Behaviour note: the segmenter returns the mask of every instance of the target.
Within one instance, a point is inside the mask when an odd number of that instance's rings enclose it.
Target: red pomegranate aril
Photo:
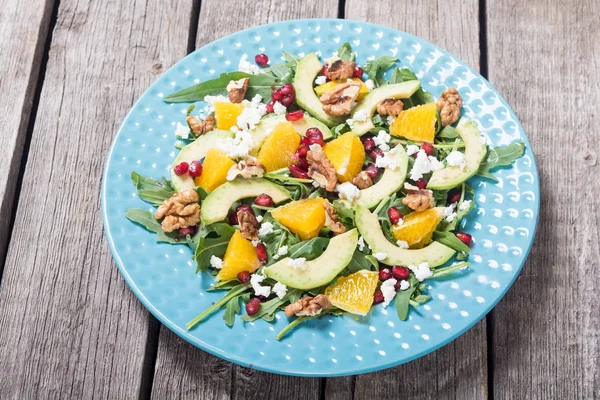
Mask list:
[[[237,278],[241,283],[245,283],[249,281],[250,279],[250,273],[247,271],[243,271],[237,274]]]
[[[381,281],[385,281],[392,278],[393,276],[391,270],[388,268],[383,268],[379,270],[379,278]]]
[[[370,164],[365,170],[369,177],[372,179],[376,178],[379,175],[380,171],[374,164]]]
[[[291,165],[289,168],[291,176],[295,178],[304,179],[309,179],[308,173],[300,168],[299,166],[295,165]]]
[[[328,65],[324,65],[322,69],[322,75],[324,75],[329,81],[328,70],[329,66]]]
[[[255,56],[255,60],[256,64],[262,67],[266,66],[269,62],[269,59],[267,55],[265,54],[259,54]]]
[[[184,237],[188,235],[193,236],[197,231],[197,226],[189,226],[191,227],[181,228],[177,231],[180,235]]]
[[[451,204],[456,203],[460,200],[461,194],[461,192],[457,191],[453,192],[449,192],[448,197],[447,204]]]
[[[408,280],[410,276],[410,272],[406,267],[400,266],[394,266],[392,269],[392,273],[393,277],[399,281],[404,280]]]
[[[392,224],[392,225],[396,225],[403,217],[402,212],[401,214],[397,207],[394,206],[389,208],[387,212],[388,216],[389,219]]]
[[[427,180],[425,178],[421,178],[415,182],[415,186],[416,186],[420,189],[425,189],[427,185]]]
[[[309,141],[308,137],[304,136],[304,138],[303,136],[300,142],[300,144],[307,144],[308,146]]]
[[[260,243],[256,246],[256,250],[257,256],[261,264],[265,264],[268,260],[268,255],[266,247],[264,243]]]
[[[369,152],[375,149],[376,148],[374,140],[372,138],[368,138],[363,141],[363,144],[365,151]]]
[[[189,166],[188,173],[191,177],[196,177],[201,176],[202,172],[202,165],[200,161],[199,160],[195,160],[191,162]]]
[[[457,238],[462,241],[465,245],[470,246],[472,242],[472,235],[462,232],[457,232],[456,235]]]
[[[271,96],[273,101],[277,101],[281,102],[285,96],[283,95],[279,89],[273,91]]]
[[[275,204],[274,203],[273,199],[268,194],[264,193],[263,193],[255,199],[254,204],[265,207],[271,207]]]
[[[271,100],[266,106],[266,112],[268,113],[272,113],[274,112],[274,108],[275,100]]]
[[[293,106],[295,102],[295,95],[293,94],[289,94],[291,95],[284,96],[282,100],[281,99],[281,104],[287,108]]]
[[[304,136],[308,138],[308,143],[309,145],[316,144],[323,146],[325,145],[322,132],[317,128],[308,128]]]
[[[306,159],[308,151],[310,150],[310,148],[308,144],[301,144],[298,148],[297,152],[299,160],[300,159]]]
[[[379,304],[383,302],[384,302],[385,299],[383,294],[381,290],[379,289],[377,289],[374,294],[373,299],[373,304]]]
[[[369,156],[374,163],[376,161],[378,157],[383,157],[384,155],[382,150],[378,148],[376,148],[369,152]]]
[[[427,142],[423,142],[421,145],[421,149],[424,150],[428,157],[429,156],[433,156],[435,152],[435,149],[433,145]]]
[[[188,172],[189,164],[186,162],[181,162],[181,163],[175,166],[174,169],[174,173],[179,176],[181,176]]]
[[[295,93],[295,90],[293,84],[289,83],[282,85],[278,90],[282,95],[283,97],[288,96]]]
[[[299,158],[298,160],[297,158],[296,164],[300,169],[307,172],[310,166],[307,161],[306,159]]]
[[[261,300],[255,297],[249,300],[245,307],[247,315],[251,316],[255,315],[259,312],[261,305]]]
[[[250,205],[246,204],[241,204],[237,206],[235,210],[236,213],[242,210],[243,210],[250,213],[254,215],[254,213]]]
[[[304,118],[304,112],[301,110],[297,110],[295,111],[287,112],[285,117],[287,121],[296,121],[300,120]]]
[[[364,71],[361,67],[357,66],[354,68],[353,77],[356,78],[362,78]]]

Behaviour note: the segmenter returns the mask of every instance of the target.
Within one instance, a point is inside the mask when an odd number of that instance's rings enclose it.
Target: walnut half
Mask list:
[[[321,95],[320,100],[323,105],[323,109],[329,116],[340,116],[350,114],[352,107],[352,105],[358,96],[361,84],[353,81],[338,85],[334,89],[327,91]]]
[[[332,232],[336,235],[344,233],[347,231],[346,227],[340,222],[339,218],[335,209],[329,202],[323,202],[323,206],[326,212],[326,217],[325,226],[330,228]]]
[[[209,115],[202,121],[196,117],[192,116],[187,116],[186,120],[193,134],[197,137],[206,133],[210,131],[214,130],[215,122],[214,117]]]
[[[403,109],[403,101],[391,98],[386,99],[377,106],[377,113],[384,116],[391,115],[389,116],[397,117]]]
[[[352,184],[356,186],[360,189],[365,189],[370,187],[374,184],[372,180],[366,171],[362,171],[356,175],[353,179]]]
[[[314,297],[304,297],[293,303],[289,305],[285,308],[284,312],[287,317],[295,316],[312,316],[320,314],[324,310],[330,309],[332,307],[331,303],[327,297],[322,294],[320,294]]]
[[[319,184],[324,187],[327,191],[331,192],[335,189],[337,181],[337,174],[335,169],[322,150],[317,151],[309,150],[306,159],[309,165],[308,175]]]
[[[263,177],[265,171],[265,167],[259,162],[255,159],[249,159],[240,161],[229,169],[226,179],[229,181],[234,180],[238,175],[246,179],[255,177],[259,178]]]
[[[161,224],[164,232],[171,232],[181,228],[185,228],[196,225],[200,222],[200,212],[199,197],[195,190],[191,189],[176,194],[162,203],[156,211],[155,216],[157,220],[164,218]]]
[[[440,116],[443,126],[451,125],[459,119],[460,115],[460,110],[462,106],[462,100],[460,94],[456,88],[447,88],[441,95],[436,104],[437,107],[440,112]]]
[[[327,73],[328,77],[332,80],[345,81],[353,77],[355,66],[356,68],[356,63],[351,61],[343,61],[340,59],[332,63],[328,68]]]
[[[418,187],[405,183],[405,187],[407,190],[407,195],[403,200],[402,198],[402,203],[415,211],[420,212],[434,207],[434,199],[432,191],[427,189],[419,189]]]
[[[233,103],[240,103],[244,100],[249,83],[250,78],[243,78],[237,81],[231,80],[227,86],[228,98]]]
[[[253,240],[258,240],[258,228],[259,224],[255,216],[249,211],[245,209],[240,209],[236,214],[240,228],[241,235],[244,239]]]

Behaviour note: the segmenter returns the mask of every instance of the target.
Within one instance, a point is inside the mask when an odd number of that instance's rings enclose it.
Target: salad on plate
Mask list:
[[[243,55],[236,70],[164,97],[166,102],[190,102],[186,117],[176,124],[176,147],[180,150],[169,170],[171,177],[158,179],[131,172],[139,197],[157,209],[128,209],[125,217],[157,234],[157,241],[191,247],[198,272],[213,274],[214,282],[208,290],[225,292],[223,297],[189,321],[188,330],[222,309],[224,322],[231,327],[240,313],[243,323],[258,320],[272,321],[281,310],[290,322],[275,338],[280,339],[302,322],[327,315],[367,316],[372,307],[388,307],[393,301],[399,320],[406,320],[411,308],[431,301],[429,281],[467,269],[472,236],[465,232],[466,216],[476,208],[474,188],[466,181],[475,175],[495,181],[492,170],[512,163],[524,153],[523,142],[491,148],[474,121],[461,116],[462,98],[456,88],[446,88],[437,100],[422,88],[419,80],[411,70],[397,66],[397,58],[382,55],[359,66],[348,42],[323,61],[313,52],[301,58],[283,51],[282,63],[270,63],[267,54],[258,54],[253,64]]]

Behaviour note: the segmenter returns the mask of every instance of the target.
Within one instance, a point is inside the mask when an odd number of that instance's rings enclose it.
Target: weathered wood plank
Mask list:
[[[176,6],[157,0],[144,2],[62,0],[50,50],[46,76],[32,139],[13,236],[10,243],[0,294],[0,372],[0,399],[62,398],[136,398],[140,390],[149,317],[147,312],[126,286],[113,262],[104,237],[100,215],[100,180],[104,159],[115,131],[132,103],[157,75],[158,65],[168,66],[186,54],[186,49],[192,3],[181,1]]]
[[[314,379],[280,376],[261,372],[233,365],[200,350],[181,340],[166,328],[161,327],[159,346],[153,385],[152,397],[156,399],[173,398],[234,398],[271,399],[275,398],[300,399],[315,399],[319,397],[319,379]],[[300,18],[335,17],[337,12],[337,0],[323,0],[266,2],[223,0],[210,0],[201,3],[196,45],[200,47],[214,40],[231,33],[264,23]],[[187,354],[177,358],[176,354]],[[235,17],[231,16],[235,9]]]
[[[3,98],[0,108],[0,225],[0,263],[4,259],[9,238],[9,226],[16,194],[15,191],[30,114],[32,107],[34,92],[38,82],[44,47],[47,37],[54,0],[37,0],[30,2],[26,8],[18,1],[3,2],[0,12],[0,59],[2,63],[0,70],[0,92]],[[3,268],[0,264],[0,276]]]
[[[598,248],[600,215],[598,199],[600,195],[598,155],[600,136],[597,107],[600,102],[600,32],[597,22],[600,4],[593,1],[572,1],[567,5],[558,1],[531,1],[526,4],[512,0],[503,0],[488,3],[489,76],[491,81],[506,97],[519,116],[530,139],[538,162],[541,186],[541,208],[539,228],[531,255],[520,276],[503,301],[495,308],[493,329],[494,395],[495,399],[538,398],[592,399],[600,397],[600,316],[598,312],[600,277],[598,272],[600,255]]]
[[[487,359],[485,321],[481,321],[465,335],[434,353],[402,366],[376,373],[351,377],[328,379],[326,385],[326,398],[338,399],[347,398],[351,395],[358,399],[369,398],[396,398],[400,397],[415,398],[451,398],[478,399],[487,397]],[[478,1],[457,2],[453,3],[430,1],[422,2],[418,1],[402,2],[391,1],[379,2],[376,8],[367,2],[355,0],[346,0],[346,18],[378,23],[402,30],[428,40],[458,56],[474,68],[479,69],[479,34]],[[354,383],[354,393],[350,392]]]

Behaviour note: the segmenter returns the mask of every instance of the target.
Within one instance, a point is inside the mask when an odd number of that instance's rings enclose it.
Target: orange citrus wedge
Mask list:
[[[325,294],[333,305],[347,312],[360,315],[366,315],[369,311],[373,302],[373,296],[378,284],[378,273],[373,271],[362,270],[345,277],[340,277],[335,284],[326,288]]]

